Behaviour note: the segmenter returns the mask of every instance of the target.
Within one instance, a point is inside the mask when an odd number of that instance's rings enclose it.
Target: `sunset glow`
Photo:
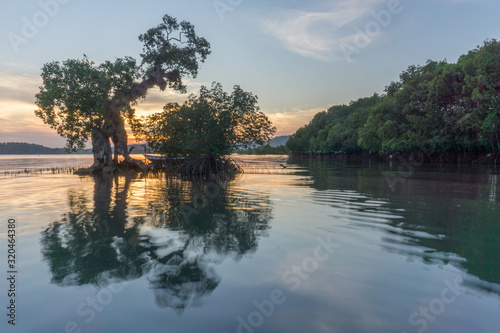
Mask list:
[[[15,45],[11,37],[0,40],[3,52],[0,58],[0,142],[13,141],[24,141],[43,144],[52,147],[63,147],[65,140],[32,114],[36,107],[33,103],[41,82],[40,69],[46,62],[82,58],[84,54],[97,63],[129,55],[138,59],[142,47],[137,38],[151,22],[155,22],[166,12],[193,23],[200,34],[212,43],[212,53],[201,67],[197,78],[186,78],[189,94],[181,95],[168,89],[151,91],[147,99],[135,107],[138,116],[159,112],[167,102],[182,102],[202,85],[209,85],[214,81],[220,82],[228,89],[237,84],[258,96],[260,108],[277,126],[277,135],[288,135],[309,122],[314,114],[330,107],[376,93],[382,93],[386,83],[397,80],[400,72],[412,64],[422,64],[428,59],[454,61],[462,52],[482,43],[485,39],[498,37],[498,22],[494,13],[498,13],[499,4],[495,2],[439,1],[431,2],[399,1],[384,23],[379,16],[388,11],[388,3],[382,0],[366,1],[314,1],[306,3],[280,3],[276,5],[261,1],[218,7],[211,2],[199,1],[189,3],[145,1],[140,13],[129,3],[112,9],[116,15],[96,20],[94,8],[111,10],[111,5],[92,1],[84,3],[72,1],[59,6],[56,14],[32,36]],[[5,4],[3,20],[5,27],[9,27],[3,36],[23,36],[23,17],[29,18],[43,10],[37,1],[31,0],[24,5],[16,2]],[[361,35],[371,26],[378,28],[367,39]],[[119,18],[134,16],[134,20],[123,26]],[[457,26],[456,21],[468,22]]]

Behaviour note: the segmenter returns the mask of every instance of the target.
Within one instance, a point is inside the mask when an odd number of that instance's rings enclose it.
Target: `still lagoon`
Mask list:
[[[233,180],[213,182],[189,181],[166,175],[79,176],[66,172],[34,170],[53,167],[66,168],[90,165],[92,156],[5,156],[0,156],[0,244],[2,280],[0,286],[2,315],[0,332],[81,332],[96,333],[127,332],[344,332],[348,333],[365,332],[498,332],[500,325],[500,203],[499,170],[488,166],[424,166],[398,161],[392,164],[363,161],[292,159],[286,156],[238,156],[247,171]],[[9,256],[9,240],[15,238],[15,260]],[[12,300],[15,305],[14,322],[12,316]]]

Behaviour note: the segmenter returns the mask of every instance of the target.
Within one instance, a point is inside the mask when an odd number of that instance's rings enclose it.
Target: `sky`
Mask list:
[[[191,22],[199,36],[205,37],[211,44],[212,53],[201,67],[197,77],[186,79],[189,93],[196,93],[200,86],[220,82],[229,93],[235,84],[258,96],[260,109],[268,116],[277,128],[277,135],[288,135],[309,122],[316,113],[335,105],[348,103],[359,98],[383,93],[388,84],[399,79],[399,74],[411,65],[424,65],[428,59],[456,62],[459,56],[480,45],[487,39],[500,39],[500,0],[277,0],[144,0],[138,1],[116,0],[35,0],[12,1],[2,0],[0,22],[0,142],[21,142],[36,143],[51,147],[64,147],[65,139],[34,115],[34,97],[41,85],[40,72],[46,62],[87,57],[98,63],[130,55],[139,60],[142,49],[138,36],[159,24],[164,13]],[[182,102],[187,96],[168,91],[154,90],[136,109],[139,116],[161,111],[166,102]]]

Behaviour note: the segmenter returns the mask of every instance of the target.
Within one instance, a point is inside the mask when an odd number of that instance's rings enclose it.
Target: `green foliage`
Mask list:
[[[367,151],[385,153],[420,151],[422,146],[435,152],[500,152],[500,42],[494,39],[485,41],[483,45],[462,56],[455,65],[445,62],[428,61],[425,66],[411,66],[400,75],[400,80],[387,86],[382,97],[375,95],[370,98],[362,98],[347,105],[334,106],[327,111],[318,113],[309,124],[299,129],[288,141],[287,146],[292,152],[356,152]]]
[[[119,59],[114,63],[109,62],[99,65],[85,58],[81,60],[70,59],[62,63],[52,62],[45,65],[42,70],[42,86],[40,92],[35,97],[39,109],[35,111],[36,115],[53,128],[62,136],[68,140],[66,148],[70,151],[75,151],[84,148],[85,143],[90,137],[93,128],[101,128],[104,124],[106,112],[106,103],[110,95],[128,88],[130,84],[130,73],[135,67],[135,62],[128,59]]]
[[[230,95],[223,91],[222,86],[217,83],[213,83],[210,89],[204,86],[201,87],[199,96],[191,95],[187,101],[181,105],[174,103],[168,103],[164,108],[163,112],[154,114],[133,124],[133,130],[136,136],[144,138],[153,151],[170,155],[199,155],[220,156],[228,154],[239,148],[244,148],[256,144],[262,144],[270,139],[276,130],[268,119],[259,109],[257,105],[257,97],[250,93],[242,90],[239,86],[235,86],[233,91]]]
[[[382,98],[375,93],[372,97],[362,98],[356,101],[352,101],[349,105],[342,105],[334,106],[325,111],[318,113],[307,126],[300,128],[287,142],[286,147],[293,152],[310,152],[314,153],[318,152],[360,152],[362,150],[358,144],[359,136],[358,130],[366,121],[373,108]]]
[[[168,87],[185,92],[186,88],[181,79],[184,76],[196,77],[198,73],[199,63],[203,63],[211,52],[209,42],[204,38],[197,36],[193,25],[186,21],[179,22],[174,18],[168,15],[165,15],[161,24],[154,28],[149,29],[146,33],[139,36],[139,40],[143,42],[142,65],[145,80],[156,80],[161,91]]]

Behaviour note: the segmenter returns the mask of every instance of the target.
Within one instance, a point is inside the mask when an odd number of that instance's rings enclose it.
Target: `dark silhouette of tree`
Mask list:
[[[103,174],[96,176],[92,200],[86,191],[70,191],[68,195],[69,211],[42,232],[41,242],[43,255],[53,275],[52,282],[60,286],[92,284],[101,287],[114,282],[134,280],[144,276],[148,277],[158,306],[172,308],[181,313],[186,307],[198,305],[202,296],[208,295],[216,288],[221,279],[214,269],[214,258],[240,260],[244,254],[255,251],[260,237],[265,236],[271,216],[271,208],[268,196],[264,193],[248,193],[240,191],[233,191],[228,183],[189,182],[174,178],[168,180],[168,186],[158,179],[158,186],[148,186],[148,192],[137,209],[137,216],[128,216],[130,186],[136,176],[132,175],[121,177]],[[149,232],[141,231],[142,225],[154,229]],[[203,205],[199,193],[206,193]]]
[[[276,130],[265,114],[260,111],[257,105],[257,96],[243,90],[240,86],[235,86],[233,91],[230,95],[224,91],[220,83],[213,83],[211,87],[202,86],[198,96],[192,94],[186,102],[181,105],[174,103],[170,103],[165,106],[163,112],[154,114],[146,118],[135,128],[135,132],[145,138],[152,149],[160,153],[175,155],[208,155],[212,156],[227,155],[238,149],[269,141]]]

